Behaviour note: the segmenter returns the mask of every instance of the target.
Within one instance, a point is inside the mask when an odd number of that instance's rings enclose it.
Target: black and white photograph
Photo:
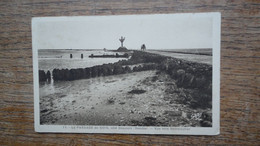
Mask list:
[[[220,67],[220,13],[210,13],[157,14],[141,15],[88,16],[54,17],[40,17],[32,19],[33,58],[34,78],[35,131],[40,132],[92,133],[153,134],[166,134],[215,135],[219,134],[219,111],[220,101],[219,97]]]

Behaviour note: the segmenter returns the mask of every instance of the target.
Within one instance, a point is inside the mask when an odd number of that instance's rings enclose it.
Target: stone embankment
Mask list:
[[[85,79],[103,76],[115,75],[128,73],[135,72],[150,70],[155,70],[164,71],[168,73],[172,78],[177,80],[177,84],[179,87],[190,88],[202,88],[211,91],[212,77],[212,66],[206,64],[196,63],[174,58],[159,55],[145,52],[141,51],[134,51],[131,58],[128,60],[123,60],[113,64],[112,63],[95,66],[87,68],[69,69],[54,69],[52,73],[54,81],[67,81],[81,79]],[[42,82],[49,81],[51,77],[50,71],[45,72],[39,69],[39,81]],[[131,65],[136,65],[131,69],[129,66]],[[141,65],[137,65],[135,64],[143,64]]]

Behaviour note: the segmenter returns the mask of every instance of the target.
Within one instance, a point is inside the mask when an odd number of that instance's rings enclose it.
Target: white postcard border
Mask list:
[[[212,46],[213,52],[213,78],[212,107],[212,120],[213,124],[212,127],[165,127],[143,126],[107,126],[75,125],[40,125],[40,117],[39,94],[39,87],[38,64],[38,52],[37,48],[39,48],[37,43],[37,35],[33,35],[38,31],[37,22],[44,20],[62,19],[66,19],[69,17],[50,17],[32,18],[32,37],[33,67],[34,101],[34,120],[35,132],[66,133],[99,133],[122,134],[153,134],[176,135],[218,135],[220,132],[220,56],[221,18],[221,14],[218,12],[211,12],[209,13],[192,13],[174,14],[180,17],[187,15],[193,17],[212,17],[213,21],[213,43],[212,41],[213,47]],[[168,15],[166,14],[153,14],[156,15]],[[77,17],[85,17],[83,16],[74,16]],[[90,17],[96,17],[95,15]]]

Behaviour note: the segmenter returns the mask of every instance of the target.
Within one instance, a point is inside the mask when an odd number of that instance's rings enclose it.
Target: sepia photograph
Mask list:
[[[90,133],[157,134],[180,134],[203,135],[215,135],[219,133],[219,93],[220,63],[220,13],[201,13],[195,14],[186,13],[180,14],[127,15],[107,16],[49,17],[32,18],[33,55],[34,73],[34,88],[35,128],[37,132],[57,132]]]

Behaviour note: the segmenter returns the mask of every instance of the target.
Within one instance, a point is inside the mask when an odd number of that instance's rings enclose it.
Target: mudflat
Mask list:
[[[61,88],[60,90],[54,90],[41,95],[40,102],[40,122],[44,125],[99,125],[132,126],[163,126],[194,127],[201,126],[200,123],[203,112],[206,112],[212,110],[209,108],[193,108],[187,104],[180,102],[182,99],[190,95],[191,91],[197,89],[186,89],[177,87],[175,80],[170,77],[166,73],[154,70],[145,71],[116,75],[69,81],[58,81],[53,84],[60,84]]]

